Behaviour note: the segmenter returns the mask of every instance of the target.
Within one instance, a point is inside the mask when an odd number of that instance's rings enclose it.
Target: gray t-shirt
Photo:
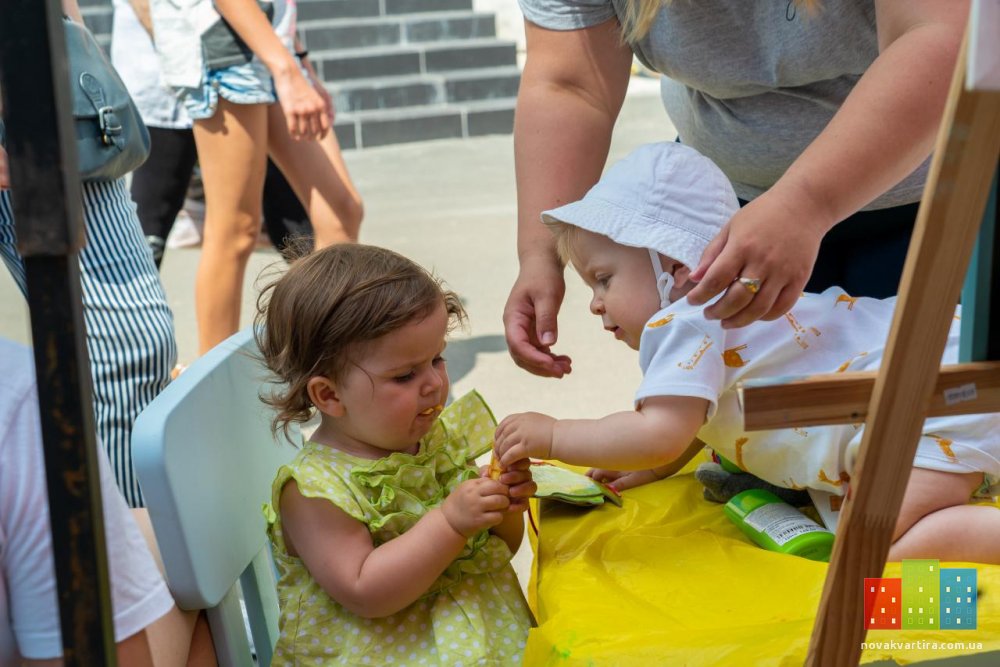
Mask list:
[[[636,53],[662,74],[660,97],[682,140],[715,161],[731,180],[739,197],[749,201],[771,187],[829,121],[878,52],[873,0],[825,0],[813,16],[789,0],[675,0],[663,5],[648,35],[635,45]],[[518,0],[528,21],[550,30],[571,30],[595,25],[616,16],[612,0]],[[864,208],[870,210],[910,203],[920,200],[929,159],[902,182]]]

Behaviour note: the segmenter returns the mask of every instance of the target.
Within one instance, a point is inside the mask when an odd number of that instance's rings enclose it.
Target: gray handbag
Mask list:
[[[148,157],[150,145],[149,134],[124,84],[87,28],[65,17],[64,24],[70,75],[70,82],[80,178],[85,181],[113,181],[138,168]]]

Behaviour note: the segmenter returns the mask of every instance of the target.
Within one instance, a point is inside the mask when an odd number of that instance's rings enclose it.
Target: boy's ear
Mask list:
[[[345,412],[345,407],[342,402],[338,388],[330,379],[322,376],[314,376],[307,381],[307,392],[311,402],[320,412],[333,417],[341,417]]]

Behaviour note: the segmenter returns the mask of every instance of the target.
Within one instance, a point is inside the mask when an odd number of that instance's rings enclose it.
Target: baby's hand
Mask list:
[[[594,468],[590,468],[585,474],[595,480],[606,484],[610,485],[615,481],[629,474],[628,471],[622,471]]]
[[[503,519],[504,513],[511,504],[507,486],[497,481],[481,477],[462,482],[450,493],[442,504],[442,510],[452,529],[467,538],[482,530],[498,525]]]
[[[657,481],[663,478],[653,469],[634,471],[616,471],[596,468],[588,470],[586,474],[597,481],[604,483],[616,491],[621,491]]]
[[[528,506],[528,500],[537,492],[537,485],[533,482],[529,458],[517,461],[507,468],[501,471],[498,481],[507,486],[509,491],[510,505],[506,511],[510,512],[524,512]],[[484,468],[483,475],[488,477],[488,469]]]
[[[495,433],[495,447],[503,468],[509,468],[517,461],[531,457],[546,459],[550,457],[555,419],[539,413],[529,412],[507,416],[498,426]]]

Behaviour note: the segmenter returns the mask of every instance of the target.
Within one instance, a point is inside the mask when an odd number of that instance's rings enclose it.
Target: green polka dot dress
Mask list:
[[[530,622],[527,606],[510,563],[512,554],[504,541],[484,530],[470,538],[465,548],[424,595],[408,607],[388,617],[368,619],[354,615],[328,596],[309,574],[301,560],[287,554],[282,537],[279,503],[282,486],[294,478],[302,495],[326,499],[369,527],[375,547],[404,533],[460,483],[479,474],[473,460],[491,448],[496,421],[481,397],[473,391],[447,407],[423,441],[417,454],[397,452],[378,460],[362,459],[313,442],[307,443],[292,462],[279,470],[272,487],[272,506],[265,507],[274,556],[279,571],[280,633],[272,664],[276,667],[288,665],[519,665]]]

